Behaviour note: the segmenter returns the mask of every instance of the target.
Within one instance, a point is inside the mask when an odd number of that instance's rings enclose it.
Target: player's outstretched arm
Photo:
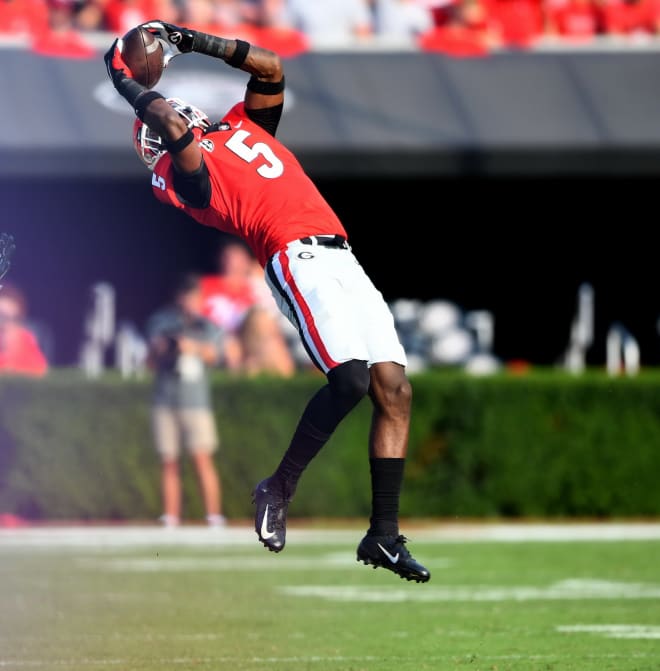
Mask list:
[[[122,52],[123,41],[119,38],[114,41],[104,57],[108,74],[116,89],[132,107],[135,113],[148,127],[161,136],[177,168],[184,172],[193,172],[199,169],[202,160],[201,151],[185,121],[166,100],[161,94],[154,90],[148,89],[135,80],[130,69],[123,59]]]
[[[245,99],[246,107],[250,109],[259,109],[277,106],[283,103],[284,91],[284,78],[283,65],[279,56],[273,51],[252,45],[242,40],[228,39],[160,21],[152,21],[141,25],[159,39],[163,45],[166,63],[178,54],[194,52],[210,56],[222,60],[231,66],[251,74]]]

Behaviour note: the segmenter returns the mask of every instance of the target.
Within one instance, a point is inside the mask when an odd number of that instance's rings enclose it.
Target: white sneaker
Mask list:
[[[225,515],[216,514],[206,515],[207,526],[212,527],[222,527],[226,526],[227,522]]]
[[[158,522],[163,526],[167,528],[172,528],[180,526],[180,521],[179,517],[173,515],[163,514],[158,518]]]

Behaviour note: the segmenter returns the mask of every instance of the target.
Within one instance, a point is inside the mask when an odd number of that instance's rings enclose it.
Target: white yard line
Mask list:
[[[72,547],[78,548],[137,547],[165,545],[186,546],[224,546],[252,545],[257,541],[254,529],[249,525],[233,526],[218,529],[199,526],[184,526],[174,529],[146,526],[116,525],[75,526],[32,526],[12,528],[0,528],[0,548],[40,547],[45,548]],[[660,522],[546,523],[426,523],[407,527],[404,520],[401,526],[403,533],[416,542],[532,542],[660,540]],[[363,529],[345,529],[296,526],[288,530],[287,539],[290,543],[321,544],[351,543],[358,541],[364,533]]]
[[[279,589],[282,593],[293,596],[313,598],[344,602],[379,602],[386,603],[411,602],[480,602],[581,600],[660,599],[660,585],[641,583],[624,583],[609,581],[582,579],[568,579],[544,586],[455,585],[436,587],[430,585],[422,590],[414,590],[395,588],[383,588],[360,585],[346,586],[306,585],[284,586]]]
[[[624,624],[578,624],[574,625],[564,625],[555,627],[557,631],[563,633],[587,633],[610,638],[639,639],[660,639],[660,626],[648,625]]]

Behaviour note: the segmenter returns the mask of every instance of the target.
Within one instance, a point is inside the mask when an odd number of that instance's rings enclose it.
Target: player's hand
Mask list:
[[[189,53],[193,51],[193,47],[195,32],[189,29],[161,21],[151,21],[140,25],[159,39],[163,47],[164,55],[164,62],[166,67],[172,58],[183,53]]]
[[[133,78],[133,73],[124,61],[122,56],[123,40],[118,37],[113,43],[109,49],[104,55],[104,59],[109,76],[116,88],[123,78]]]

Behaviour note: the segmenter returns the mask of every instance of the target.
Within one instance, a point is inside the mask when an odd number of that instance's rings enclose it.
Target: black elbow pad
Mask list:
[[[195,172],[190,173],[178,172],[175,168],[173,183],[174,189],[178,198],[183,204],[191,207],[203,209],[209,206],[211,198],[211,184],[207,166],[203,160],[200,166]]]
[[[271,135],[275,136],[283,110],[283,103],[275,106],[258,109],[245,109],[246,114],[251,120],[262,128]]]

